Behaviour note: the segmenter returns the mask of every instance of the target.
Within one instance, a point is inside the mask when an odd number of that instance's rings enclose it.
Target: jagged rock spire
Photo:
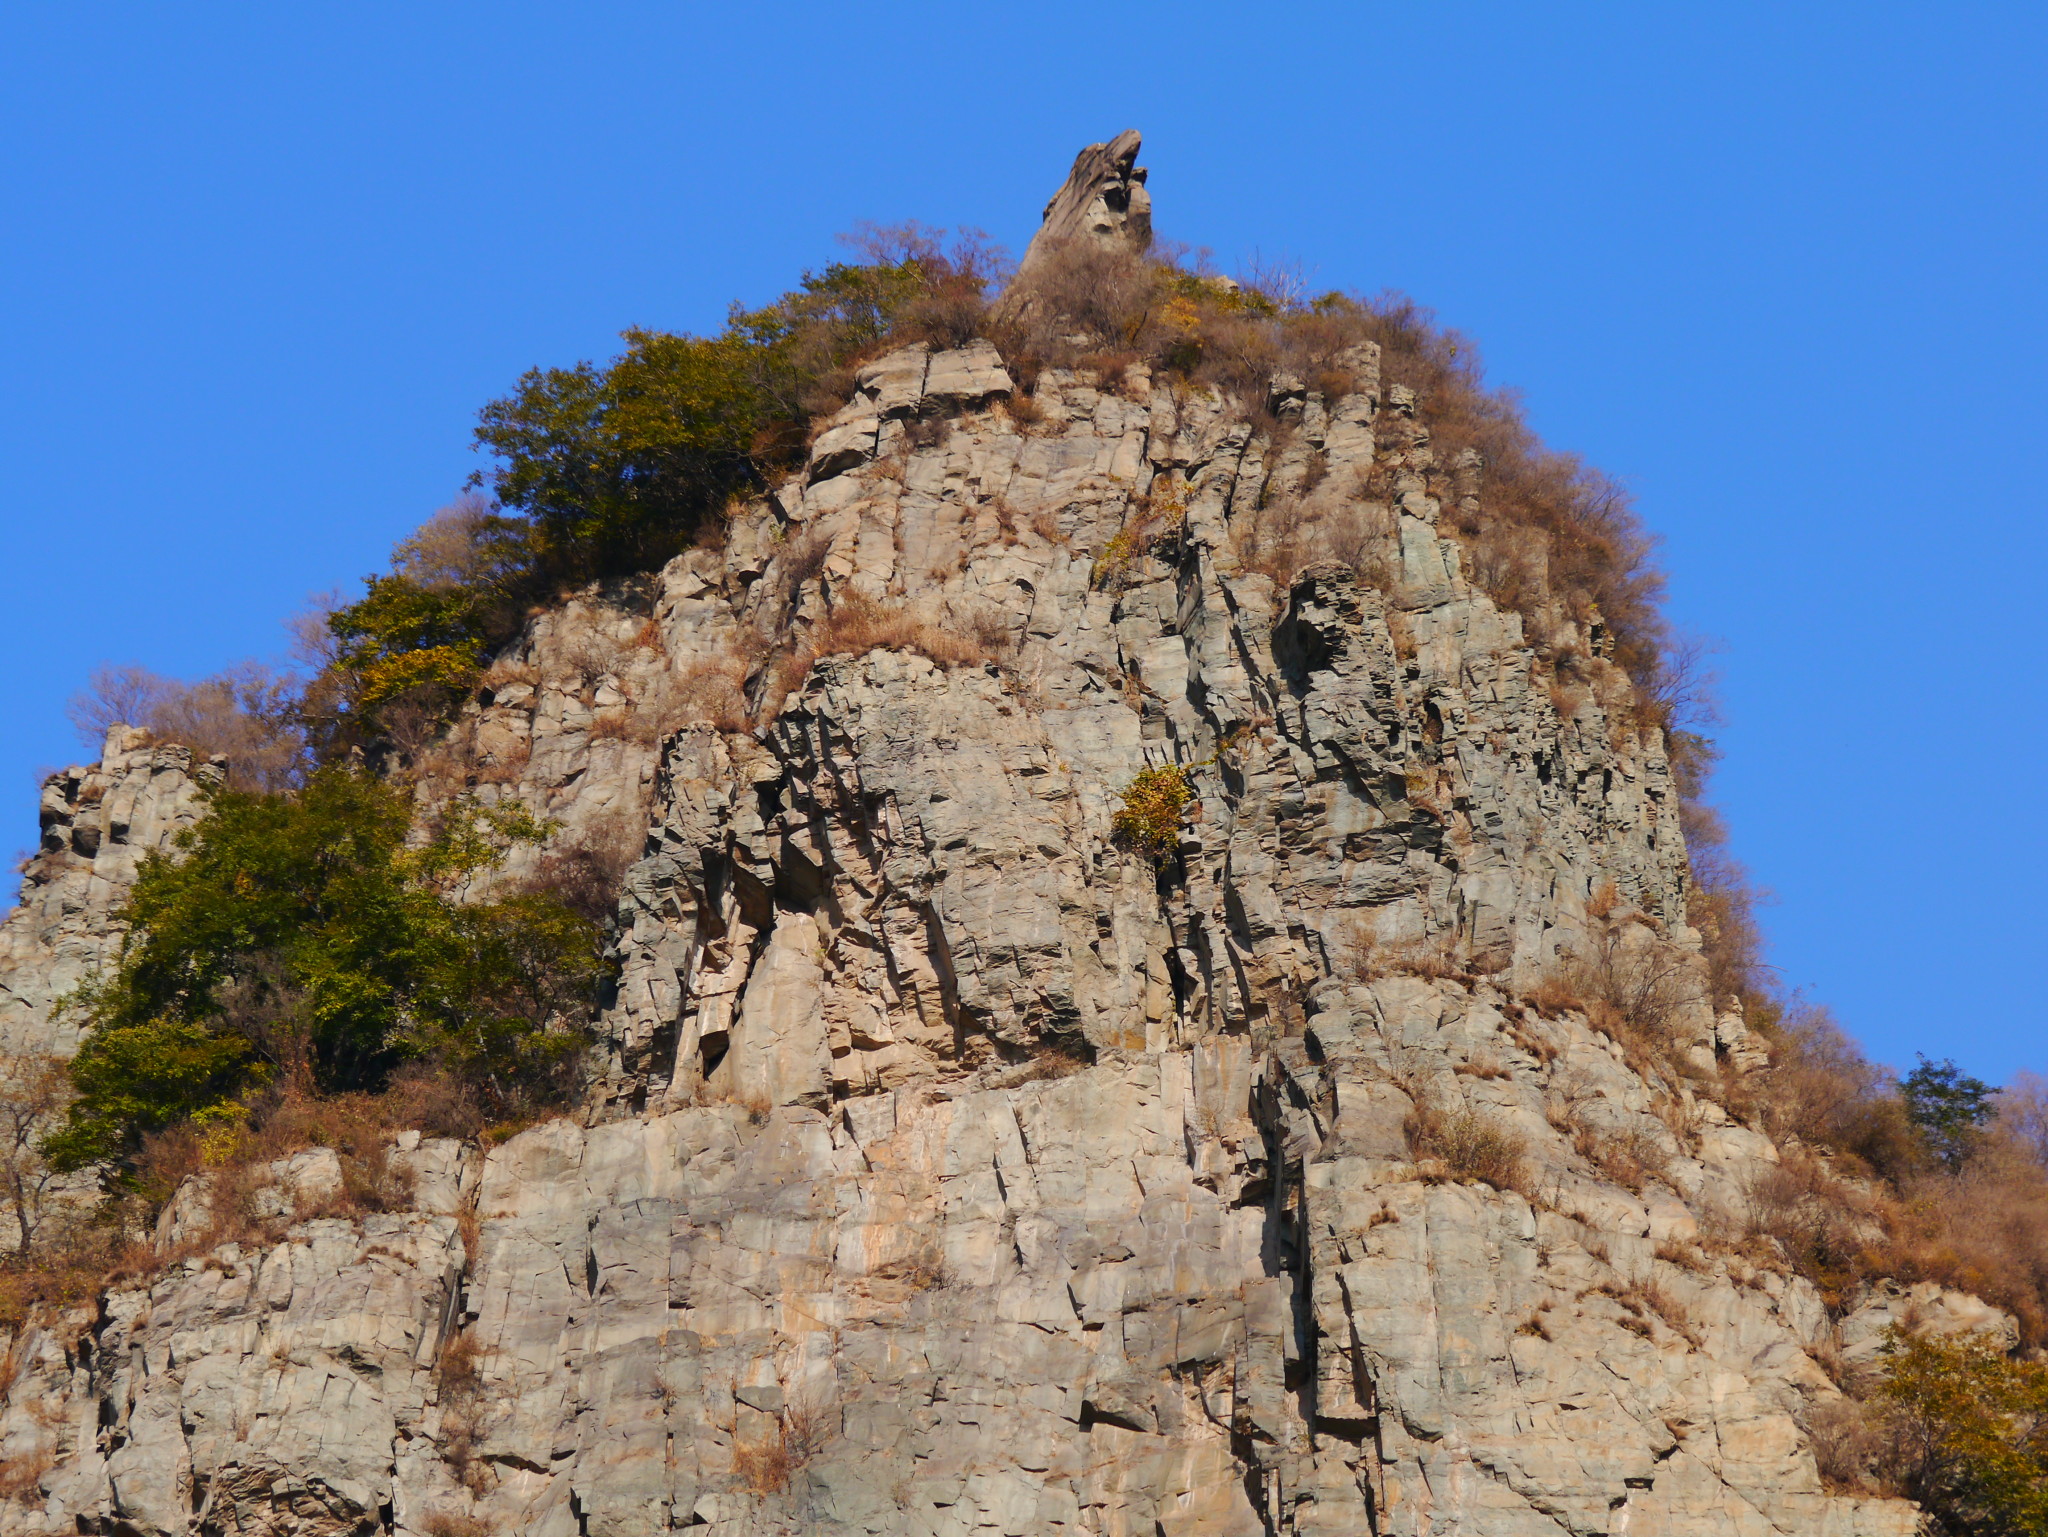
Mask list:
[[[1105,144],[1091,144],[1080,152],[1066,181],[1046,206],[1040,230],[1035,234],[1018,267],[1020,277],[1050,249],[1075,238],[1088,238],[1107,244],[1126,244],[1141,251],[1149,246],[1152,236],[1150,198],[1145,186],[1147,171],[1135,163],[1143,139],[1136,129],[1127,129]]]

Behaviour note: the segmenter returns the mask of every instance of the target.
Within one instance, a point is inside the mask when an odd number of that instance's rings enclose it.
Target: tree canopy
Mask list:
[[[1900,1083],[1909,1119],[1921,1135],[1933,1157],[1952,1171],[1962,1168],[1984,1125],[1993,1116],[1993,1086],[1963,1073],[1952,1060],[1932,1063],[1922,1054],[1918,1067]]]
[[[347,767],[321,768],[294,797],[218,792],[208,817],[179,835],[175,854],[146,857],[125,913],[132,927],[113,973],[78,999],[94,1025],[71,1069],[77,1097],[48,1151],[70,1168],[133,1153],[144,1135],[276,1083],[321,1093],[377,1088],[400,1061],[428,1057],[473,1077],[488,1094],[509,1102],[538,1083],[581,1041],[576,1028],[603,973],[595,927],[549,895],[521,894],[465,903],[455,897],[473,877],[496,866],[513,843],[537,841],[546,830],[528,814],[457,802],[416,842],[408,841],[414,805],[406,790]]]

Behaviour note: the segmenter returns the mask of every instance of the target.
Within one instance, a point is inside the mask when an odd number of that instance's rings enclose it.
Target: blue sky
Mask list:
[[[1776,963],[1889,1062],[1950,1055],[1988,1078],[2048,1065],[2043,988],[2044,559],[2048,546],[2040,419],[2048,402],[2047,9],[2037,5],[1352,3],[1273,10],[1193,4],[792,6],[453,4],[10,6],[0,29],[0,848],[34,839],[32,771],[79,758],[62,706],[96,661],[132,661],[186,676],[282,649],[280,622],[315,592],[356,582],[469,473],[473,412],[530,365],[609,356],[620,327],[714,328],[730,300],[771,298],[858,219],[976,224],[1018,249],[1079,145],[1140,127],[1162,235],[1212,249],[1226,271],[1254,253],[1300,259],[1322,286],[1405,290],[1481,341],[1494,380],[1520,387],[1544,436],[1626,479],[1664,542],[1677,621],[1724,641],[1721,800],[1743,856],[1778,899],[1768,913]]]

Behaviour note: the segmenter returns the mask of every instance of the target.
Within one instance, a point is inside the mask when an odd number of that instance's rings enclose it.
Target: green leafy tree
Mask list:
[[[622,332],[626,350],[609,363],[533,369],[481,412],[475,440],[495,461],[471,482],[492,495],[450,510],[395,552],[392,573],[370,578],[363,598],[330,616],[335,660],[315,698],[322,742],[379,739],[404,716],[436,718],[472,685],[479,662],[514,633],[528,606],[571,584],[658,567],[723,512],[727,501],[803,455],[808,417],[844,400],[850,364],[887,346],[917,339],[953,346],[975,335],[1002,258],[969,231],[947,246],[944,231],[909,226],[864,232],[853,241],[866,259],[807,274],[797,290],[758,310],[733,309],[719,335],[700,337],[635,328]]]
[[[94,1025],[70,1070],[76,1098],[47,1151],[70,1169],[134,1152],[144,1135],[278,1083],[317,1093],[375,1089],[405,1059],[430,1056],[468,1074],[508,1104],[535,1090],[578,1041],[568,1027],[602,975],[595,927],[550,897],[529,895],[463,903],[456,897],[475,876],[499,863],[513,843],[536,841],[546,830],[526,813],[456,803],[419,843],[411,842],[412,804],[404,789],[339,766],[317,771],[295,797],[217,793],[208,816],[179,836],[177,855],[144,860],[127,911],[131,931],[113,974],[80,998]]]
[[[368,578],[366,597],[331,616],[329,626],[337,641],[336,664],[351,678],[351,707],[370,711],[396,698],[426,690],[458,692],[470,686],[486,640],[491,593],[467,588],[437,591],[401,574]]]
[[[1951,1059],[1935,1064],[1922,1055],[1918,1067],[1901,1082],[1909,1121],[1918,1130],[1932,1155],[1951,1171],[1960,1169],[1979,1139],[1983,1127],[1994,1114],[1994,1087],[1962,1072]]]
[[[525,517],[527,551],[537,574],[556,581],[575,581],[658,564],[676,551],[701,519],[715,512],[729,494],[758,480],[754,443],[772,415],[748,337],[737,333],[700,338],[634,329],[624,333],[627,351],[602,371],[589,363],[527,372],[511,395],[484,407],[476,440],[500,459],[488,482],[500,505]]]
[[[1955,1537],[2048,1537],[2048,1363],[2015,1360],[1979,1337],[1894,1339],[1888,1344],[1880,1395],[1891,1406],[1907,1488]]]

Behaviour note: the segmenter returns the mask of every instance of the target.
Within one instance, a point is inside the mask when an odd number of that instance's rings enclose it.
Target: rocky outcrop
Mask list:
[[[1019,277],[1029,274],[1057,247],[1079,240],[1140,251],[1149,247],[1152,238],[1151,209],[1146,170],[1135,163],[1143,142],[1137,131],[1126,129],[1106,144],[1090,144],[1079,153],[1065,183],[1048,203],[1042,221],[1018,266]]]
[[[109,733],[99,762],[51,775],[42,785],[39,848],[24,866],[19,905],[0,922],[0,1052],[11,1058],[50,1054],[69,1057],[76,1049],[78,1021],[53,1005],[92,977],[115,950],[124,929],[117,915],[143,855],[168,848],[175,833],[203,815],[205,790],[223,781],[218,763],[193,763],[189,748],[157,742],[145,731],[117,725]]]
[[[276,1167],[261,1206],[284,1233],[205,1247],[206,1188],[172,1206],[162,1237],[190,1257],[16,1340],[0,1441],[11,1490],[0,1531],[643,1534],[697,1525],[718,1533],[1711,1534],[1907,1537],[1911,1507],[1828,1494],[1799,1424],[1838,1391],[1820,1364],[1907,1314],[1977,1328],[1969,1298],[1888,1294],[1837,1328],[1811,1285],[1727,1241],[1779,1150],[1716,1103],[1712,1085],[1758,1060],[1740,1017],[1707,997],[1665,744],[1591,634],[1573,680],[1546,667],[1526,620],[1487,598],[1429,492],[1426,404],[1382,386],[1367,348],[1321,392],[1279,379],[1260,410],[1160,380],[1044,372],[1026,406],[1000,356],[912,347],[870,363],[798,473],[646,584],[590,593],[536,621],[427,769],[422,794],[517,798],[560,823],[559,844],[619,857],[618,973],[580,1111],[485,1148],[408,1137],[393,1153],[414,1194],[374,1215],[324,1215],[341,1175],[316,1153]],[[122,736],[102,768],[58,781],[47,865],[8,930],[24,1020],[106,945],[117,848],[147,845],[196,812],[188,764]],[[1613,1037],[1548,981],[1590,955],[1656,992],[1659,1048]],[[1189,800],[1160,863],[1112,836],[1125,790],[1144,769],[1173,769]],[[1111,170],[1136,195],[1130,134],[1085,155],[1062,197],[1084,217]],[[856,644],[831,612],[868,615]]]

